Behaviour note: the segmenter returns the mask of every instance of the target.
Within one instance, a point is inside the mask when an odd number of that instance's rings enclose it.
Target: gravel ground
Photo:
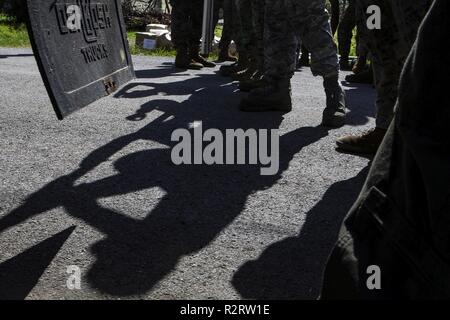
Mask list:
[[[344,83],[349,105],[348,126],[332,131],[319,126],[325,102],[321,79],[313,77],[307,67],[296,73],[293,82],[294,111],[285,115],[275,113],[253,114],[239,112],[238,103],[242,95],[234,84],[216,74],[218,69],[185,72],[174,69],[169,58],[133,57],[138,77],[114,95],[101,100],[61,121],[56,120],[31,51],[24,49],[0,49],[0,283],[0,298],[57,299],[315,299],[320,291],[322,272],[342,220],[357,196],[368,170],[369,159],[340,153],[335,150],[335,140],[342,135],[367,129],[374,124],[374,91],[369,85],[354,86]],[[202,121],[204,129],[280,129],[280,170],[276,176],[261,176],[259,166],[241,165],[191,165],[175,166],[171,161],[171,134],[177,128],[192,128],[197,121]],[[68,266],[76,266],[81,271],[81,289],[68,289]]]

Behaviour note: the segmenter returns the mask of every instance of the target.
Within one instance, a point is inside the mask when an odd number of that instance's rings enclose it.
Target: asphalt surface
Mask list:
[[[241,113],[237,107],[242,95],[229,80],[216,74],[218,69],[186,72],[174,69],[170,58],[134,57],[137,79],[115,94],[91,105],[62,121],[56,120],[31,51],[24,49],[0,49],[0,297],[36,299],[255,299],[315,299],[320,291],[323,269],[343,218],[357,196],[368,170],[370,159],[336,152],[335,139],[345,134],[359,132],[374,124],[374,90],[367,85],[355,86],[344,83],[349,105],[348,126],[332,131],[319,126],[325,102],[321,79],[313,77],[307,67],[296,73],[293,82],[294,111],[288,114],[267,113],[259,114]],[[202,121],[204,128],[231,129],[280,129],[280,172],[274,176],[260,176],[258,166],[234,165],[216,166],[176,166],[170,161],[171,135],[176,128],[192,128],[196,121]],[[81,272],[81,289],[68,289],[68,266],[77,266]]]

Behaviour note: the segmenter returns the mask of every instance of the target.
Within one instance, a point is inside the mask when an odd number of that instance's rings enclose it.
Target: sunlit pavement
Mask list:
[[[320,291],[322,271],[343,218],[357,196],[367,172],[369,159],[335,151],[335,140],[342,135],[367,129],[374,124],[374,91],[369,85],[351,86],[344,82],[349,105],[348,125],[338,130],[329,130],[320,126],[325,99],[321,78],[313,78],[308,67],[296,73],[293,82],[294,110],[288,114],[268,113],[256,114],[239,112],[238,105],[242,94],[237,91],[237,86],[217,74],[218,68],[198,71],[183,71],[174,69],[170,58],[134,57],[137,79],[113,95],[95,103],[61,121],[56,119],[33,57],[27,49],[0,49],[0,283],[0,297],[39,299],[96,299],[115,298],[182,299],[295,298],[315,299]],[[280,163],[278,175],[261,176],[258,165],[174,165],[171,160],[171,133],[178,128],[193,128],[201,120],[204,129],[280,129]],[[76,282],[77,269],[81,278],[80,288]]]

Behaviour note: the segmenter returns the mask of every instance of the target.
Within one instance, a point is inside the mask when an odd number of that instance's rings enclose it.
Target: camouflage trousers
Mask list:
[[[338,40],[339,54],[346,59],[349,55],[351,47],[351,43],[353,36],[353,29],[357,26],[356,15],[356,0],[349,0],[348,5],[338,27]],[[356,36],[357,48],[357,52],[358,56],[366,56],[367,52],[364,45],[361,45],[361,39],[360,35],[359,30]]]
[[[254,55],[253,55],[257,62],[258,68],[260,70],[264,70],[264,32],[265,8],[266,8],[265,4],[266,0],[252,0],[252,19],[254,34],[255,51]]]
[[[233,9],[232,2],[235,0],[224,0],[218,1],[216,0],[214,4],[215,6],[215,25],[217,25],[219,18],[219,9],[222,8],[223,10],[223,15],[224,23],[222,32],[222,36],[219,44],[219,48],[221,53],[227,52],[232,39],[234,38],[233,31],[233,20],[237,18],[233,14]]]
[[[298,47],[298,42],[297,38],[301,39],[302,43],[311,52],[311,69],[313,74],[326,77],[338,74],[339,70],[337,51],[337,47],[333,39],[330,24],[328,12],[325,8],[325,0],[266,0],[266,8],[264,38],[265,48],[265,75],[268,81],[277,81],[283,79],[291,78],[295,72],[296,62],[296,51]]]
[[[254,61],[258,68],[263,69],[264,59],[264,28],[265,0],[236,0],[240,22],[240,35],[241,45],[248,54],[250,59]]]
[[[448,64],[446,51],[437,49],[448,35],[447,18],[450,13],[447,0],[436,0],[420,29],[418,37],[406,61],[400,81],[396,115],[372,165],[371,170],[361,193],[342,226],[338,241],[328,262],[325,274],[322,298],[327,299],[449,299],[450,293],[450,222],[449,216],[450,207],[448,182],[450,178],[448,128],[450,115],[444,81],[440,78],[435,79]],[[378,270],[379,287],[375,290],[371,285],[374,265]]]
[[[185,49],[189,49],[198,50],[195,48],[199,48],[202,34],[203,3],[203,0],[171,0],[170,2],[172,6],[172,41],[176,50]]]
[[[397,99],[399,78],[403,66],[417,33],[419,25],[428,9],[430,2],[429,0],[418,0],[414,1],[402,0],[357,0],[356,4],[358,25],[360,33],[369,52],[370,52],[375,76],[375,82],[377,93],[376,106],[377,110],[376,123],[377,127],[387,129],[392,121],[394,113],[394,107]],[[380,7],[381,11],[381,30],[369,30],[366,23],[368,16],[366,13],[367,8],[372,5],[376,5]]]

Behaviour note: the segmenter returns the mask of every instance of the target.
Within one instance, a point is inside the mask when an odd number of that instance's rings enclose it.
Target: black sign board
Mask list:
[[[62,119],[71,113],[115,91],[120,86],[135,78],[122,14],[121,0],[26,0],[29,19],[28,28],[35,56],[46,87],[58,118]]]

